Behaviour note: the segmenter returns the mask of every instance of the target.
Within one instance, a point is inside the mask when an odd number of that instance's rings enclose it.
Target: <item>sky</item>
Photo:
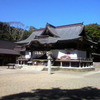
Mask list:
[[[37,28],[44,28],[47,22],[55,26],[67,25],[70,24],[79,23],[83,22],[85,26],[86,25],[89,24],[96,23],[100,24],[100,0],[0,0],[0,21],[3,22],[20,22],[27,26],[33,26]]]

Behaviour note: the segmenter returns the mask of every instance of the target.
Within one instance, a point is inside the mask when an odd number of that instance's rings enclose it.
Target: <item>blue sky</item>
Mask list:
[[[93,23],[97,23],[100,24],[100,0],[0,0],[0,21],[3,22],[10,22],[14,21],[21,22],[26,25],[31,26],[33,26],[37,28],[44,28],[47,22],[55,26],[65,25],[70,24],[84,22],[85,25]]]

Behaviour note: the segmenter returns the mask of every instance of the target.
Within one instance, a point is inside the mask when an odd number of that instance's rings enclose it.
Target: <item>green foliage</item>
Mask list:
[[[8,28],[10,27],[8,23],[6,23],[0,22],[0,39],[7,40],[11,38],[10,35],[11,34],[8,34],[10,29]]]
[[[96,24],[88,24],[90,25],[86,25],[86,30],[87,38],[93,41],[100,43],[100,25]]]
[[[23,40],[29,37],[31,34],[29,31],[25,30],[23,35],[22,40]]]
[[[4,40],[15,41],[13,42],[23,40],[27,38],[28,36],[29,38],[29,36],[34,30],[35,29],[37,28],[31,26],[28,32],[26,29],[28,27],[24,27],[26,26],[19,22],[9,22],[11,23],[0,22],[0,39]]]
[[[32,26],[30,26],[29,31],[29,33],[32,33],[36,28]]]

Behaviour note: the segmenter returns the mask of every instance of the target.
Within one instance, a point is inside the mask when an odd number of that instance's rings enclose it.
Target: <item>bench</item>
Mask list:
[[[7,65],[9,70],[10,66],[11,67],[14,69],[15,69],[15,64],[13,63],[8,63]]]

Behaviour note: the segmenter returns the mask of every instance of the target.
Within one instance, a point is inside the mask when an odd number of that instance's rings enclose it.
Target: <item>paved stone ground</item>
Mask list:
[[[8,69],[5,67],[0,67],[0,96],[1,98],[5,96],[13,95],[16,94],[29,92],[27,93],[30,93],[34,91],[32,90],[39,89],[45,90],[49,89],[49,90],[57,88],[56,89],[66,90],[64,89],[70,90],[77,89],[81,89],[85,87],[89,87],[94,88],[100,90],[100,64],[96,66],[96,70],[95,71],[85,72],[81,72],[63,71],[55,71],[50,75],[46,72],[48,71],[34,71],[30,70],[14,69]],[[36,99],[37,98],[33,99],[26,99],[29,100],[43,100],[41,99]],[[7,100],[19,100],[17,99],[5,99]],[[71,100],[69,99],[60,99],[63,100]],[[92,99],[88,99],[84,98],[87,100],[91,100]],[[100,100],[100,99],[97,98],[96,100]],[[25,100],[23,99],[18,99],[21,100]],[[47,99],[43,99],[44,100],[49,100]],[[4,99],[0,99],[3,100],[5,100]],[[78,100],[77,98],[76,100]],[[81,100],[80,98],[79,100]]]

